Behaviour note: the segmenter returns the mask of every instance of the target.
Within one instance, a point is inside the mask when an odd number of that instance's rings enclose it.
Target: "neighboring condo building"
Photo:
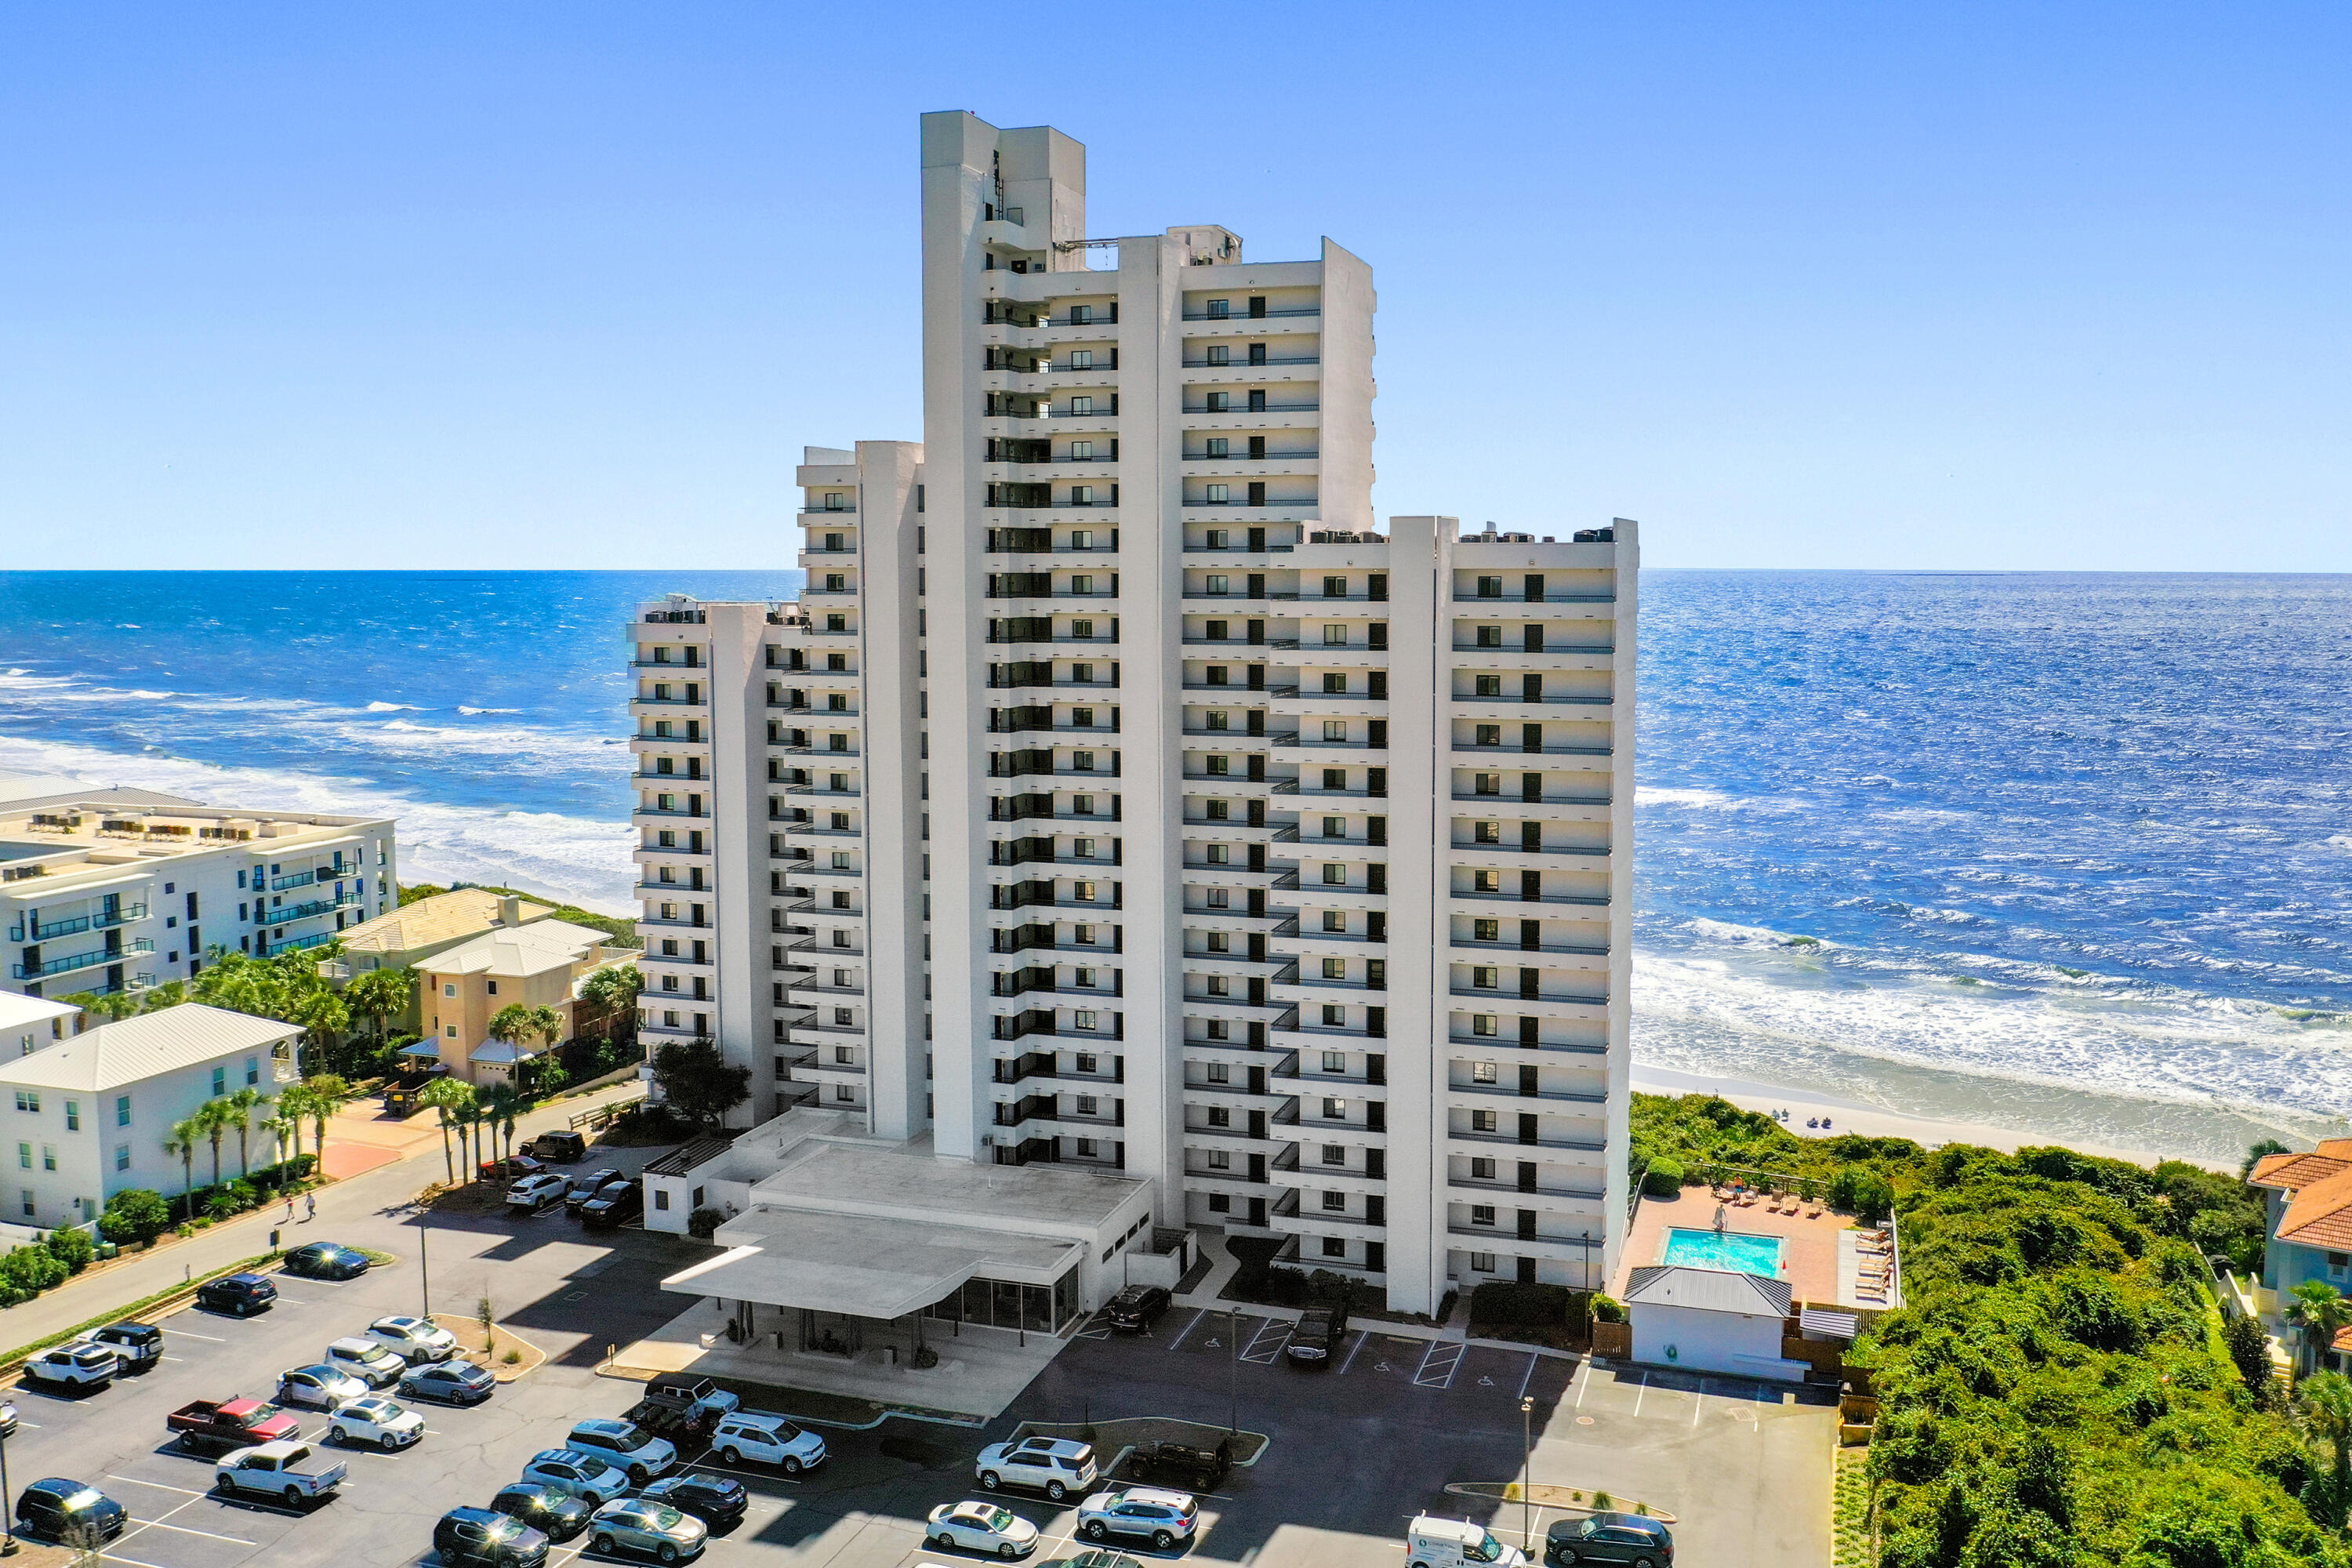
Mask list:
[[[94,1221],[112,1194],[132,1187],[176,1194],[187,1182],[188,1165],[166,1144],[173,1127],[205,1103],[250,1088],[273,1100],[299,1077],[299,1026],[190,1002],[89,1028],[21,1056],[0,1052],[0,1109],[9,1161],[0,1222],[44,1228]],[[268,1110],[255,1109],[247,1157],[256,1166],[269,1163],[271,1142],[259,1124]],[[233,1132],[225,1142],[224,1180],[236,1175],[240,1147]],[[197,1152],[194,1169],[199,1182],[211,1176],[209,1150]]]
[[[342,931],[396,905],[396,857],[393,820],[216,807],[143,791],[93,789],[61,780],[0,783],[0,926],[8,945],[5,989],[34,997],[134,991],[195,974],[213,948],[261,956],[322,944]]]
[[[1281,1239],[1286,1261],[1375,1281],[1395,1309],[1432,1311],[1448,1287],[1502,1278],[1597,1287],[1612,1268],[1624,1222],[1636,542],[1626,521],[1562,542],[1404,516],[1380,533],[1370,514],[1373,289],[1368,267],[1328,240],[1315,261],[1244,262],[1241,239],[1212,225],[1099,242],[1086,234],[1083,148],[1050,128],[1002,131],[957,112],[923,118],[925,441],[808,449],[800,472],[809,587],[795,605],[652,603],[631,624],[647,1041],[709,1036],[754,1072],[753,1120],[814,1104],[948,1158],[1148,1179],[1158,1224]]]

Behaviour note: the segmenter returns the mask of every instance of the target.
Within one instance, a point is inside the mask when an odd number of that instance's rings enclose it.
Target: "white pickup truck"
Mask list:
[[[320,1466],[309,1443],[282,1439],[236,1451],[221,1458],[216,1468],[216,1480],[222,1491],[273,1496],[292,1509],[331,1496],[346,1477],[346,1467],[340,1463]]]

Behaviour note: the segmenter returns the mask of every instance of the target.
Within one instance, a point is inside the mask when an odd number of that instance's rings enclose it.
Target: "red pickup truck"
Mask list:
[[[235,1450],[297,1436],[299,1427],[299,1418],[260,1400],[241,1398],[225,1402],[197,1401],[167,1415],[167,1426],[178,1436],[178,1447],[183,1452],[215,1458]]]

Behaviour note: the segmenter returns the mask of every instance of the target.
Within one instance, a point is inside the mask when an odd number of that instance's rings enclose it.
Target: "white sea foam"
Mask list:
[[[399,704],[375,700],[368,703],[362,711],[371,712],[424,711],[421,708],[412,705]]]
[[[1722,792],[1696,788],[1672,788],[1651,786],[1636,786],[1636,805],[1643,806],[1681,806],[1694,808],[1721,807],[1734,804],[1733,797]]]
[[[1702,940],[1696,951],[1636,950],[1632,996],[1638,1035],[1703,1040],[1718,1070],[1769,1077],[1774,1056],[1832,1052],[1908,1067],[2179,1103],[2261,1108],[2309,1116],[2333,1116],[2352,1100],[2352,1030],[2329,1016],[2296,1016],[2272,1005],[2147,983],[2106,980],[2029,984],[2028,966],[1973,959],[1997,984],[1964,985],[1954,969],[1846,949],[1797,953],[1746,942],[1715,942]]]
[[[148,788],[202,801],[255,807],[396,818],[402,877],[408,881],[486,881],[560,896],[603,912],[634,914],[631,830],[626,824],[552,814],[455,806],[425,801],[357,780],[304,773],[219,766],[156,752],[130,755],[79,745],[0,735],[0,773],[64,774],[94,784]]]

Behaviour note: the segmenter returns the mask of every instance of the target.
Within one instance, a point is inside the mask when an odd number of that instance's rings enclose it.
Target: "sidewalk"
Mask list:
[[[285,1225],[283,1204],[271,1205],[96,1273],[86,1275],[16,1307],[0,1310],[0,1355],[104,1314],[110,1305],[126,1304],[168,1289],[184,1280],[270,1250],[269,1231],[278,1228],[284,1247],[333,1237],[336,1225],[407,1204],[424,1184],[445,1178],[437,1129],[433,1139],[406,1155],[355,1177],[317,1190],[317,1219],[305,1222],[298,1197],[296,1222]],[[527,1136],[564,1127],[571,1116],[612,1099],[636,1097],[638,1085],[631,1081],[578,1098],[562,1100],[518,1120],[516,1136],[518,1147]]]

